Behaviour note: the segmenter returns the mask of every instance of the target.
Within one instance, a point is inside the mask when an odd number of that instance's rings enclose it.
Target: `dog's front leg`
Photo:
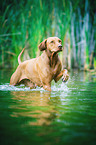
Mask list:
[[[51,85],[43,85],[43,88],[48,91],[51,91]]]
[[[54,77],[55,82],[57,82],[62,76],[62,81],[65,82],[69,79],[69,75],[67,70],[65,69],[61,71],[56,77],[55,79]]]

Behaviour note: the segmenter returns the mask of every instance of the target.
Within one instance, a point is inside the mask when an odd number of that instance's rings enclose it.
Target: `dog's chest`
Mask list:
[[[40,66],[39,69],[40,67],[43,75],[42,76],[42,77],[46,78],[44,77],[51,79],[52,80],[55,76],[59,74],[61,70],[61,62],[58,56],[51,58],[53,59],[50,58],[49,60],[48,56],[46,59],[45,55],[44,55],[41,60],[42,60],[42,63],[39,63]]]
[[[53,76],[57,75],[60,71],[60,67],[61,69],[60,64],[61,63],[57,63],[56,65],[51,68],[51,71]]]
[[[49,78],[52,79],[58,72],[59,74],[60,68],[58,64],[54,66],[49,67],[51,66],[49,65],[46,66],[45,64],[45,68],[44,66],[41,70],[42,70],[43,77]]]

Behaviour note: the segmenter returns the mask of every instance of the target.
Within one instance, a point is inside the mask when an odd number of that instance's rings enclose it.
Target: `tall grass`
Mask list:
[[[69,60],[71,60],[71,64],[70,66],[70,61],[68,61],[68,58],[64,63],[64,68],[66,65],[69,69],[73,68],[77,68],[81,70],[87,70],[91,69],[95,67],[95,59],[93,53],[94,55],[95,47],[95,43],[96,37],[95,39],[96,32],[93,31],[95,30],[94,28],[91,21],[89,12],[89,8],[88,1],[86,0],[85,7],[85,12],[83,17],[81,14],[81,12],[79,6],[78,8],[78,12],[76,13],[73,12],[73,8],[72,5],[70,10],[71,12],[70,18],[71,16],[71,22],[69,36],[69,43],[68,45],[68,40],[65,39],[67,44],[66,48],[67,48],[67,53],[66,57],[70,56],[71,57]],[[68,52],[70,43],[71,43],[70,49],[71,49],[68,54]],[[66,54],[66,50],[65,48],[64,50],[64,54]],[[70,55],[70,51],[71,51],[71,55]],[[64,57],[63,60],[65,59]],[[68,67],[69,66],[71,67]]]
[[[62,58],[63,68],[67,67],[69,69],[75,68],[84,69],[88,69],[92,67],[94,61],[95,67],[96,69],[96,60],[93,56],[95,46],[95,42],[94,37],[96,33],[92,24],[90,20],[90,16],[89,13],[87,0],[86,0],[85,9],[85,15],[83,16],[82,17],[81,12],[79,6],[77,7],[78,9],[78,13],[74,13],[73,8],[73,6],[70,1],[63,0],[59,1],[49,0],[48,2],[41,0],[36,0],[32,1],[28,0],[26,4],[24,1],[20,1],[18,5],[15,0],[15,5],[11,4],[7,6],[5,11],[1,17],[0,18],[1,21],[0,26],[0,48],[1,46],[0,53],[0,66],[4,67],[6,66],[15,67],[18,65],[17,58],[19,54],[23,47],[27,46],[27,48],[23,56],[22,61],[25,59],[32,58],[38,56],[40,53],[38,47],[39,43],[46,38],[50,36],[57,36],[61,38],[64,47],[63,48],[63,53],[60,54],[61,60]],[[94,24],[96,20],[96,19],[95,19]]]

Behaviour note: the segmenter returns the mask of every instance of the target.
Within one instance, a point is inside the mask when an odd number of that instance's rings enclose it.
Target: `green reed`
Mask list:
[[[88,5],[86,1],[85,8],[85,13],[82,17],[80,9],[78,5],[78,0],[74,6],[69,1],[61,0],[61,2],[52,0],[47,3],[46,1],[40,0],[41,1],[37,0],[32,1],[28,0],[26,4],[25,4],[21,1],[20,3],[15,5],[11,5],[11,4],[7,6],[5,11],[1,17],[0,18],[1,21],[0,26],[0,45],[1,49],[0,62],[0,66],[5,67],[5,66],[12,67],[16,67],[18,64],[17,58],[23,47],[27,46],[26,50],[22,56],[22,61],[23,61],[28,58],[33,58],[40,55],[40,53],[38,47],[39,43],[49,36],[57,36],[61,38],[62,39],[63,49],[63,53],[60,54],[61,59],[63,64],[63,67],[67,67],[69,69],[76,67],[76,68],[83,69],[89,69],[92,64],[93,61],[90,61],[90,57],[94,51],[95,46],[94,39],[94,28],[91,23],[89,13],[87,9]],[[72,9],[76,8],[77,6],[78,11],[76,12]],[[96,61],[94,57],[94,63],[96,67]]]

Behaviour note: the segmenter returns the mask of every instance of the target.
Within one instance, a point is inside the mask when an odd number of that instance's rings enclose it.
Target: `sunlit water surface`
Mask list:
[[[9,86],[9,82],[12,72],[8,70],[1,70],[0,73],[0,130],[0,145],[41,145],[79,145],[83,144],[92,145],[96,145],[96,76],[93,74],[75,71],[70,73],[70,78],[68,82],[64,84],[61,80],[57,84],[52,81],[52,92],[46,91],[42,88],[37,87],[36,89],[31,89],[23,85],[17,86]]]

